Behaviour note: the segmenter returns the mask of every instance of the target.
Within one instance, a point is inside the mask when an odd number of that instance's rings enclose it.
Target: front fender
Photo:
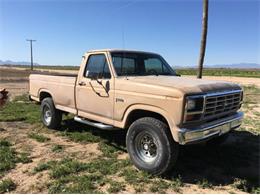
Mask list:
[[[130,113],[136,110],[141,110],[153,112],[159,114],[163,117],[164,117],[167,122],[174,140],[177,142],[180,140],[178,140],[178,136],[177,129],[175,123],[170,115],[164,110],[159,107],[149,105],[141,104],[135,104],[130,106],[129,106],[125,112],[124,115],[123,119],[120,126],[122,126],[122,128],[126,128],[127,123],[127,119]]]

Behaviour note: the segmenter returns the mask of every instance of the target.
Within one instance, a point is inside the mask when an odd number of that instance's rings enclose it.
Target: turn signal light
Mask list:
[[[195,121],[200,119],[201,118],[201,114],[190,114],[186,115],[186,120],[184,121]]]

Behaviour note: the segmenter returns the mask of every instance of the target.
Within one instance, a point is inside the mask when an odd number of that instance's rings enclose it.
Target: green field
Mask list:
[[[223,69],[225,68],[217,69],[208,69],[208,68],[203,70],[203,76],[230,76],[243,77],[247,77],[260,78],[260,69]],[[194,69],[191,68],[187,69],[178,69],[175,71],[181,75],[196,75],[197,73],[197,69]]]

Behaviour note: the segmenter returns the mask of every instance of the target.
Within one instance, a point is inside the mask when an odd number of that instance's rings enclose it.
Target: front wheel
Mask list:
[[[134,164],[138,169],[146,171],[152,174],[159,175],[163,174],[169,171],[175,165],[178,155],[179,149],[179,145],[174,141],[170,132],[167,125],[161,121],[157,119],[149,117],[145,117],[137,120],[131,125],[128,131],[126,139],[127,149],[131,159]]]
[[[49,98],[45,98],[41,103],[41,117],[43,124],[47,127],[51,129],[56,129],[60,126],[62,118],[62,113],[61,111],[56,109],[53,102],[52,98],[48,97]]]

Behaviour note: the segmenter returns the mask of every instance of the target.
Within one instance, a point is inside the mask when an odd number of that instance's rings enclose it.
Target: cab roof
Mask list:
[[[138,50],[121,49],[99,49],[97,50],[92,50],[85,52],[88,53],[93,53],[98,52],[96,53],[101,52],[131,52],[138,53],[142,53],[157,54],[153,52],[142,51]]]

